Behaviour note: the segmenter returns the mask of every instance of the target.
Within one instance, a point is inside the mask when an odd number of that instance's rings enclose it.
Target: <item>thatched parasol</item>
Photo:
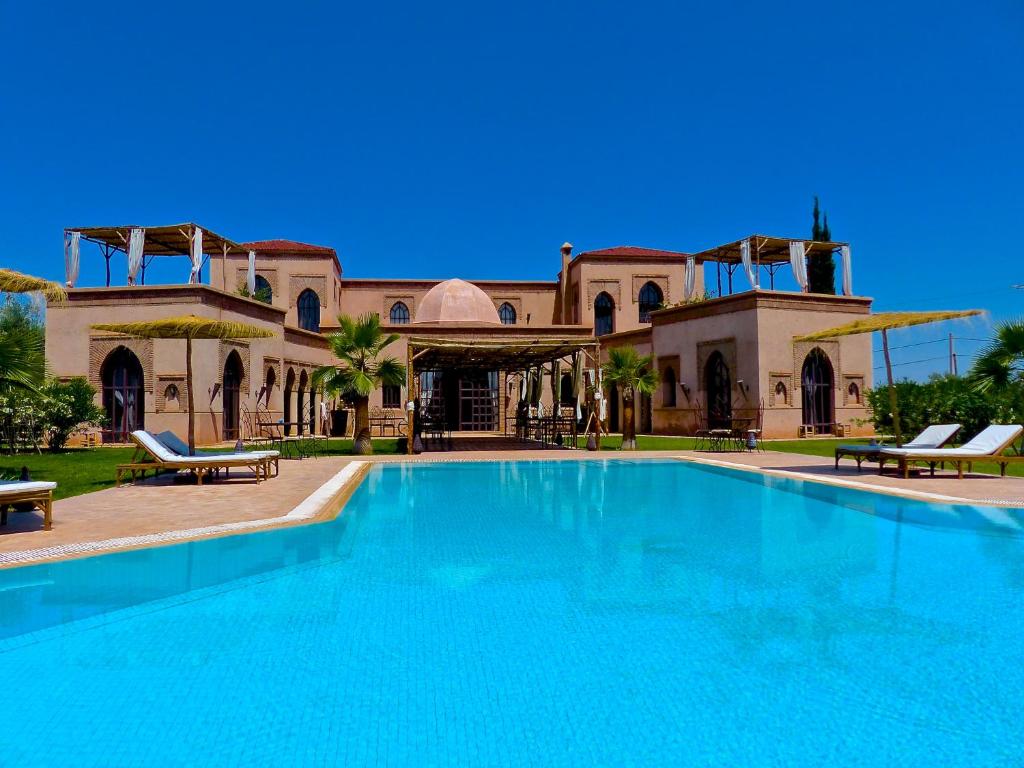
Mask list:
[[[890,403],[897,446],[902,444],[902,438],[895,386],[893,380],[887,333],[888,330],[969,317],[981,314],[982,310],[962,310],[957,311],[889,312],[874,314],[834,328],[798,337],[794,341],[810,342],[877,331],[881,332]]]
[[[65,290],[59,283],[28,275],[12,270],[0,267],[0,292],[13,293],[25,293],[38,292],[43,294],[47,300],[55,302],[63,302],[68,298]]]
[[[150,321],[104,324],[96,324],[91,327],[96,330],[120,333],[137,338],[158,339],[184,339],[186,343],[186,380],[188,411],[188,442],[190,454],[194,454],[195,446],[195,419],[192,376],[192,340],[197,339],[220,339],[267,338],[274,337],[273,333],[260,327],[242,323],[217,320],[188,315]]]

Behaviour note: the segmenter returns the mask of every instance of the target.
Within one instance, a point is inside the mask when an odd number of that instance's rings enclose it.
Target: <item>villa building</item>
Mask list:
[[[603,349],[628,344],[654,356],[660,383],[657,393],[637,404],[637,426],[640,433],[689,434],[699,425],[724,425],[743,412],[762,422],[765,437],[793,437],[806,432],[868,431],[864,394],[873,381],[870,336],[856,336],[814,345],[794,342],[794,337],[835,326],[870,313],[870,298],[763,289],[759,280],[791,265],[799,283],[805,252],[817,248],[841,255],[845,293],[849,295],[849,249],[843,244],[755,236],[696,254],[624,246],[577,253],[566,243],[553,281],[349,279],[333,248],[284,240],[238,243],[189,223],[162,227],[96,227],[66,231],[69,301],[48,307],[46,345],[52,372],[59,377],[86,376],[96,387],[110,420],[103,439],[120,442],[132,428],[185,430],[185,341],[141,340],[93,330],[93,324],[153,319],[186,314],[243,322],[273,331],[273,338],[233,341],[198,340],[194,345],[194,398],[199,442],[210,443],[241,436],[259,420],[281,421],[298,431],[316,427],[321,396],[310,386],[313,369],[332,361],[326,336],[337,328],[337,316],[376,313],[399,340],[387,350],[416,371],[414,398],[431,401],[453,431],[504,432],[520,398],[518,383],[524,370],[543,365],[561,381],[544,389],[541,400],[549,414],[556,396],[564,408],[577,408],[569,367],[579,353],[592,378]],[[145,269],[154,257],[178,255],[191,265],[188,283],[145,286]],[[94,244],[107,261],[107,287],[73,287],[86,244]],[[404,411],[410,397],[408,387],[386,387],[372,396],[371,407]],[[606,429],[620,430],[621,396],[611,387],[603,409]],[[111,257],[120,253],[128,260],[128,286],[109,286]],[[732,292],[736,280],[745,280],[749,289]]]

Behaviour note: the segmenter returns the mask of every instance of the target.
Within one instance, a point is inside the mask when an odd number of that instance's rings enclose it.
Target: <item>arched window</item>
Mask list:
[[[273,292],[270,283],[263,275],[256,275],[255,280],[255,294],[253,298],[268,304],[272,304]]]
[[[101,366],[102,402],[109,424],[108,429],[103,431],[103,440],[111,442],[126,442],[131,432],[144,428],[144,376],[142,366],[136,355],[126,347],[120,345],[108,355]]]
[[[595,325],[595,335],[600,336],[614,332],[614,311],[615,307],[613,298],[606,292],[600,292],[594,301]]]
[[[508,325],[512,325],[516,324],[517,318],[517,314],[515,309],[509,302],[503,302],[498,309],[498,314],[502,324]]]
[[[651,322],[650,313],[654,310],[660,308],[664,300],[663,294],[661,288],[654,281],[649,281],[643,285],[639,292],[638,298],[639,308],[639,322],[644,323]]]
[[[787,388],[784,382],[780,381],[776,383],[774,391],[777,403],[786,404],[788,403],[788,393]]]
[[[676,378],[674,370],[671,366],[665,368],[662,378],[662,388],[663,392],[662,399],[662,407],[676,407]]]
[[[320,300],[316,292],[311,289],[305,289],[300,294],[297,301],[299,327],[303,329],[315,332],[320,332]]]
[[[833,368],[826,354],[816,346],[806,357],[802,367],[801,376],[802,404],[802,424],[814,427],[815,433],[832,433],[834,420]]]
[[[731,376],[724,357],[720,351],[714,351],[708,359],[705,365],[705,383],[708,427],[712,429],[730,429],[732,425]]]
[[[241,384],[244,374],[242,363],[238,352],[233,350],[226,359],[223,374],[222,391],[223,413],[222,417],[223,439],[228,440],[234,440],[239,437]]]
[[[406,324],[410,323],[410,313],[407,305],[404,302],[398,301],[393,304],[390,310],[389,317],[390,323],[395,324]]]
[[[861,395],[860,388],[856,382],[851,382],[848,387],[848,393],[849,401],[855,404],[861,404]]]

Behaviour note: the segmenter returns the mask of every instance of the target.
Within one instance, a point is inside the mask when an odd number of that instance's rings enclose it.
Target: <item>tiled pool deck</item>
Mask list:
[[[676,457],[775,472],[795,473],[806,478],[888,492],[972,503],[1024,506],[1024,479],[974,475],[959,481],[949,472],[904,479],[891,475],[881,476],[867,465],[859,474],[852,462],[834,470],[831,458],[777,452],[755,453],[708,453],[669,451],[647,451],[631,453],[540,450],[490,450],[424,454],[419,456],[335,457],[281,462],[280,476],[257,486],[242,472],[228,481],[199,486],[175,482],[171,475],[135,486],[112,488],[55,502],[53,530],[43,532],[41,514],[12,513],[9,524],[0,530],[0,567],[93,554],[101,551],[159,545],[170,542],[242,532],[258,528],[302,524],[333,516],[360,479],[367,462],[420,461],[590,460],[615,458]]]

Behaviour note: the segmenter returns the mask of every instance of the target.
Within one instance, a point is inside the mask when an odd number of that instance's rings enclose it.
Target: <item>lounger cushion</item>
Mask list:
[[[991,425],[965,444],[958,448],[939,449],[915,448],[889,448],[884,450],[882,454],[894,456],[902,456],[912,458],[916,456],[931,457],[947,457],[951,459],[982,457],[991,456],[999,453],[1006,448],[1024,432],[1024,427],[1017,425]]]
[[[183,441],[174,433],[168,430],[152,436],[179,457],[190,457],[187,443]],[[244,452],[249,456],[260,458],[276,458],[280,452],[272,451],[260,451]],[[199,457],[220,457],[238,455],[233,451],[227,452],[205,451],[195,455]]]
[[[952,438],[960,428],[961,424],[943,424],[939,425],[931,425],[927,427],[918,435],[912,440],[904,444],[902,448],[912,449],[921,448],[937,448],[943,445]]]
[[[146,450],[152,454],[158,461],[163,463],[204,467],[213,466],[220,463],[226,463],[244,460],[252,461],[267,457],[253,453],[236,453],[199,456],[183,456],[172,452],[155,436],[143,430],[137,430],[132,434]]]
[[[885,447],[881,445],[859,444],[842,444],[836,447],[836,452],[841,452],[867,454],[875,454],[880,452]]]
[[[36,492],[56,489],[58,483],[43,481],[0,481],[0,496]]]

